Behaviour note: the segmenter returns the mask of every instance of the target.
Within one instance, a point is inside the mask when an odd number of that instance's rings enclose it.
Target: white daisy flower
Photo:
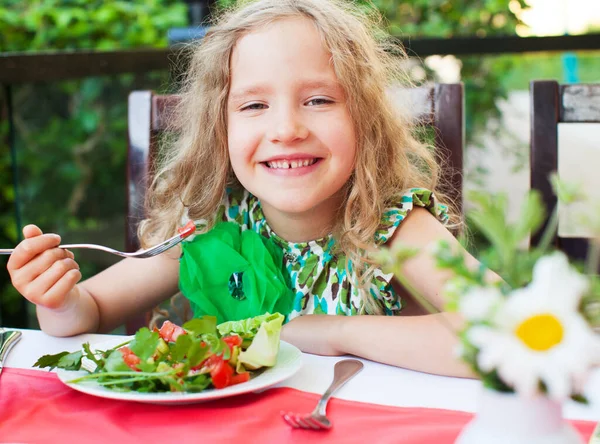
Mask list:
[[[476,287],[470,289],[464,296],[460,297],[458,305],[458,311],[463,315],[466,320],[474,322],[482,321],[489,319],[495,309],[501,304],[503,297],[498,288],[494,287]]]
[[[557,400],[563,400],[579,390],[586,373],[594,365],[600,363],[600,336],[596,335],[578,311],[580,299],[588,284],[587,279],[570,266],[566,257],[560,252],[539,259],[535,266],[532,283],[527,287],[513,291],[490,319],[491,325],[475,325],[467,330],[467,339],[480,350],[476,361],[481,371],[488,372],[496,369],[500,378],[517,392],[526,395],[531,395],[539,391],[539,381],[543,382],[550,397]]]

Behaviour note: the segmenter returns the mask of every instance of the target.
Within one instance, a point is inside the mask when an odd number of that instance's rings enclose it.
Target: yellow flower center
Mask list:
[[[562,342],[563,334],[563,327],[559,320],[554,316],[550,314],[540,314],[528,318],[518,325],[515,331],[516,336],[529,348],[536,351],[546,351]]]

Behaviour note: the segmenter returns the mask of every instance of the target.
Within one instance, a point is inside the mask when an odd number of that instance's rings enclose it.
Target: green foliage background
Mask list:
[[[80,80],[11,86],[19,177],[19,210],[22,224],[36,223],[45,231],[57,232],[68,242],[80,241],[102,243],[122,249],[124,232],[126,139],[126,99],[129,91],[135,89],[165,90],[169,82],[169,72],[156,72],[143,75],[124,75],[108,78],[88,78]],[[187,25],[187,7],[184,2],[173,0],[149,0],[139,1],[117,0],[0,0],[0,52],[92,49],[107,50],[130,48],[167,47],[167,29]],[[8,146],[3,142],[0,152],[0,190],[2,201],[0,208],[0,245],[8,247],[20,240],[14,210],[15,198]],[[9,283],[7,273],[0,274],[0,301],[4,325],[26,326],[17,315],[22,305],[21,299]],[[77,255],[85,278],[112,263],[106,255],[82,254]],[[0,140],[6,142],[8,126],[5,120],[0,128]],[[0,259],[4,268],[6,260]]]

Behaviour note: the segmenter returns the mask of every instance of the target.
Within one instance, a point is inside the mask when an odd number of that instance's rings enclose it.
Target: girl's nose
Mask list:
[[[305,125],[291,114],[277,120],[274,124],[270,131],[269,138],[271,142],[278,143],[290,143],[306,139],[308,137],[309,131]]]

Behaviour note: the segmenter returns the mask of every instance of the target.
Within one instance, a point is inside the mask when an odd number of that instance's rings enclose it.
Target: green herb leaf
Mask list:
[[[57,367],[67,370],[79,370],[81,367],[82,354],[81,350],[76,352],[70,353],[63,356],[59,359]]]
[[[223,351],[223,353],[222,358],[225,360],[229,360],[231,357],[231,351],[229,347],[226,342],[222,339],[220,341],[220,347]]]
[[[213,334],[207,334],[202,336],[202,340],[208,345],[210,349],[213,353],[218,354],[221,352],[222,347],[220,338],[217,335]]]
[[[82,351],[71,353],[64,351],[60,353],[52,355],[44,355],[37,360],[33,366],[35,367],[44,368],[49,367],[49,371],[55,368],[62,368],[68,370],[79,370],[81,366]]]
[[[104,365],[104,370],[107,372],[135,372],[129,368],[124,362],[122,353],[118,350],[112,350],[106,359]]]
[[[215,334],[217,326],[217,318],[213,316],[204,316],[200,318],[193,319],[185,323],[182,327],[189,332],[193,332],[195,336],[206,334]]]
[[[86,342],[87,343],[84,343],[82,347],[86,358],[94,362],[98,366],[102,366],[102,360],[97,358],[95,354],[91,351],[90,344]]]
[[[150,372],[154,372],[156,369],[156,363],[152,362],[142,361],[136,366],[143,372],[150,373]]]
[[[143,361],[144,361],[153,355],[156,351],[159,341],[159,335],[157,332],[151,331],[147,328],[143,326],[135,335],[135,339],[130,343],[129,347],[135,355],[139,357]]]
[[[183,384],[183,390],[190,392],[200,392],[206,389],[211,383],[210,377],[206,374],[202,374],[194,377],[190,380],[185,381]]]
[[[202,346],[200,341],[193,341],[190,346],[188,350],[188,355],[187,355],[190,368],[196,367],[198,365],[204,360],[209,351],[209,347],[205,346]]]
[[[171,356],[173,361],[178,362],[183,360],[187,355],[191,345],[192,340],[190,335],[180,335],[177,339],[175,345],[171,349]]]

